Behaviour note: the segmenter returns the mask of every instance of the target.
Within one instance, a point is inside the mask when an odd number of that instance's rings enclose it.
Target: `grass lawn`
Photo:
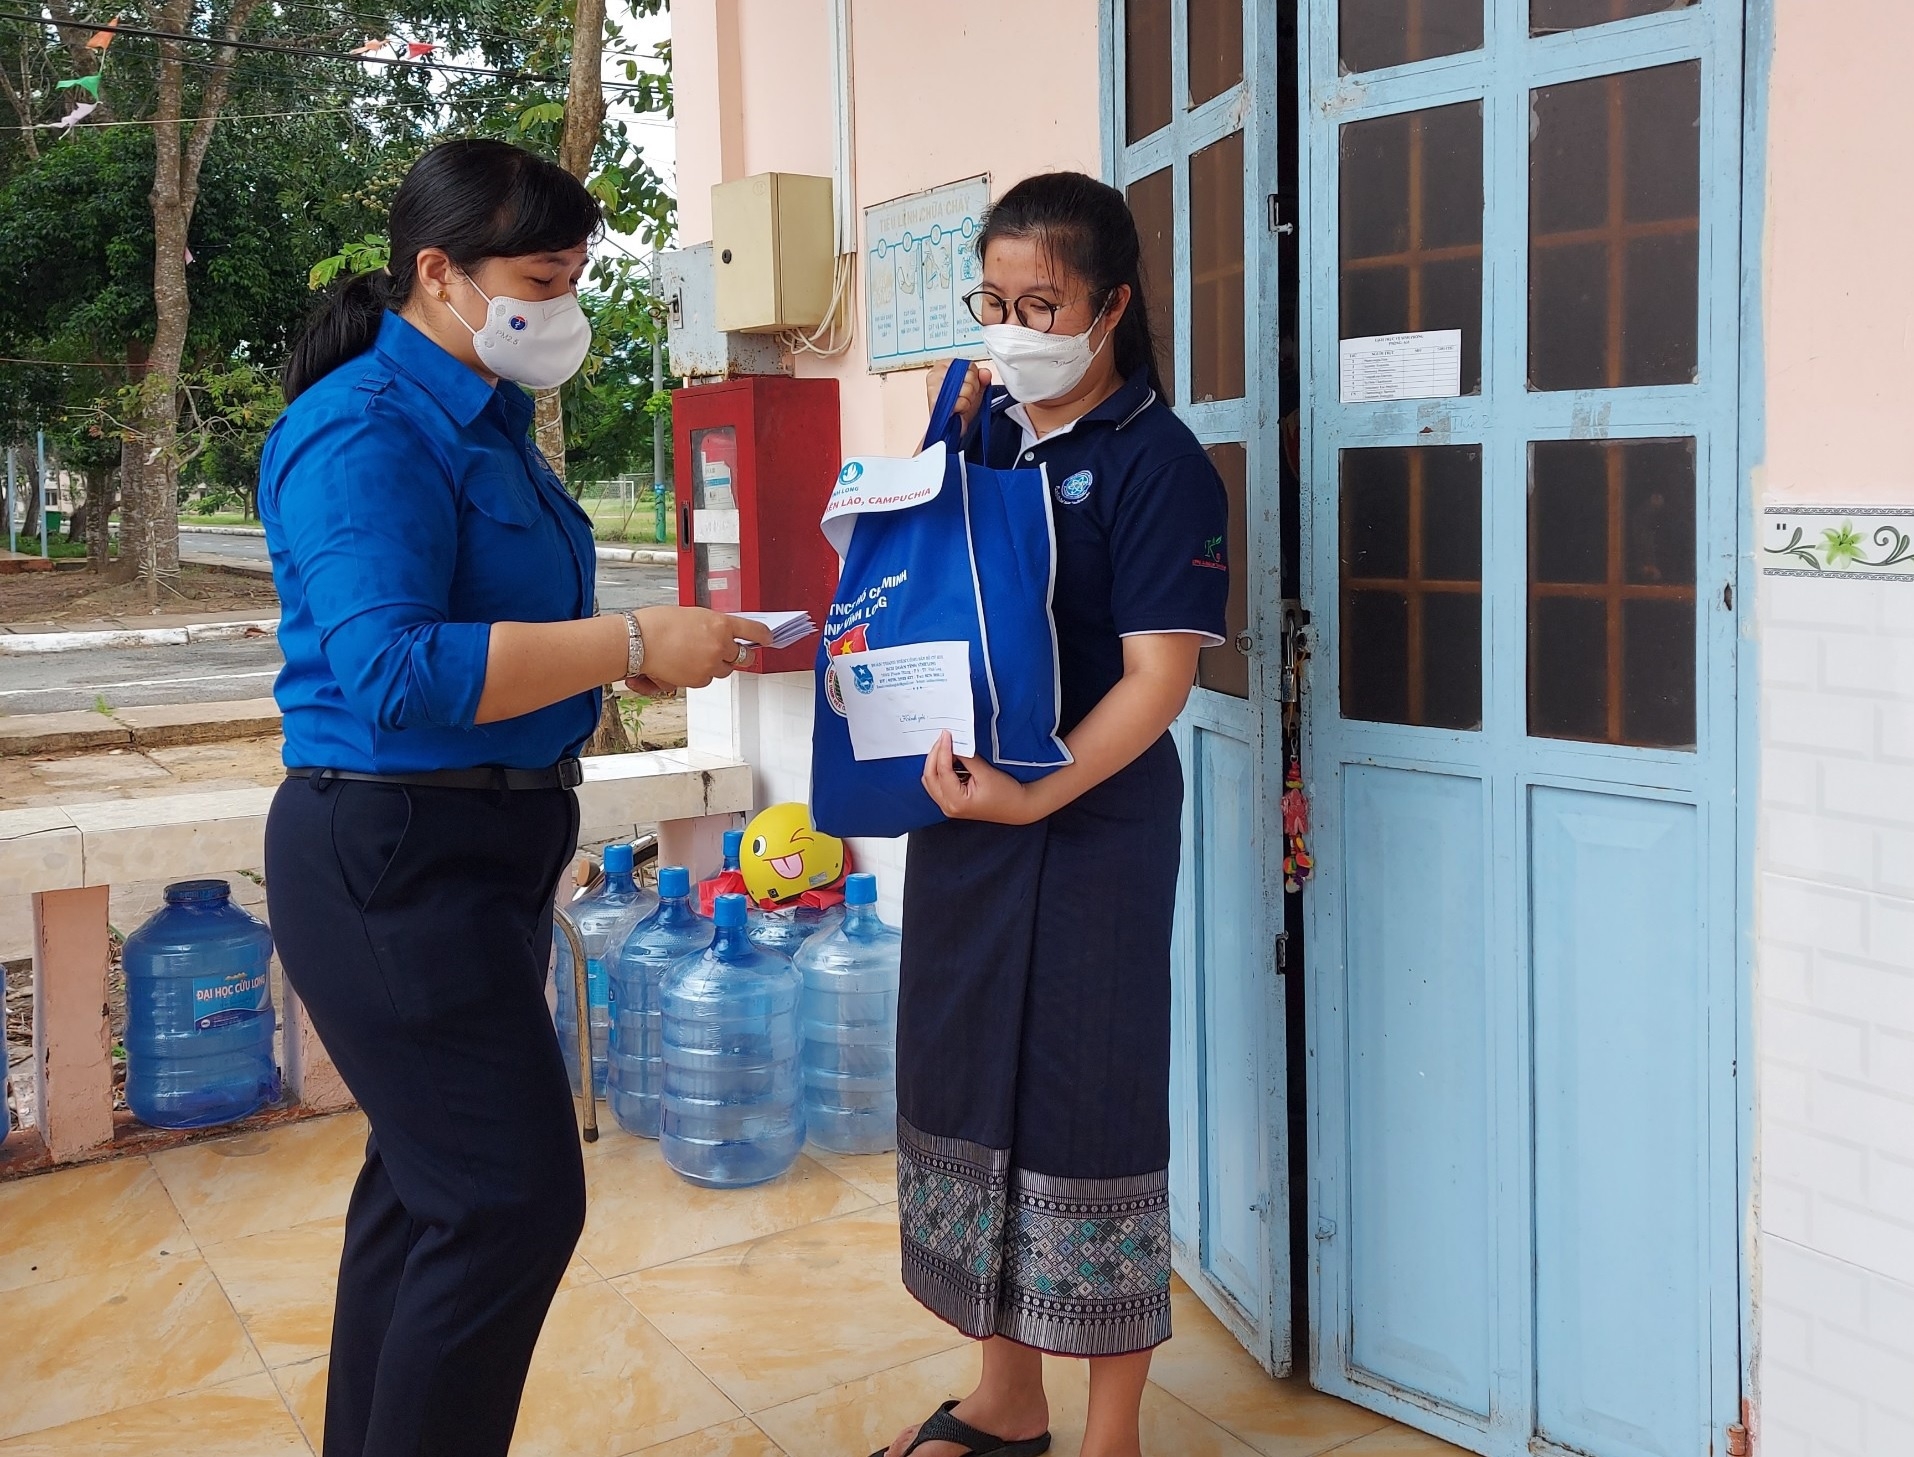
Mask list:
[[[88,550],[85,542],[69,542],[60,536],[51,541],[48,553],[49,558],[58,560],[63,559],[86,558]],[[39,536],[20,535],[14,545],[14,549],[24,555],[38,557],[41,551]]]
[[[179,519],[181,526],[241,526],[258,527],[258,521],[235,512],[204,515],[182,515]]]

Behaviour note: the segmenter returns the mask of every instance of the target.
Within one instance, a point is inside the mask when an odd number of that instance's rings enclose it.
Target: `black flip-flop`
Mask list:
[[[1053,1439],[1048,1431],[1033,1439],[1011,1441],[977,1430],[951,1414],[958,1401],[952,1400],[946,1402],[920,1426],[914,1439],[905,1452],[906,1457],[928,1442],[941,1441],[961,1444],[972,1457],[1038,1457],[1049,1450]],[[885,1457],[886,1449],[879,1449],[871,1457]]]

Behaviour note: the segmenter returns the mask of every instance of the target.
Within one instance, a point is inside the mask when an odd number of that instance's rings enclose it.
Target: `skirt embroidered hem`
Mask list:
[[[899,1203],[904,1285],[925,1307],[973,1339],[999,1335],[1050,1353],[1078,1357],[1118,1355],[1150,1348],[1170,1337],[1170,1240],[1166,1171],[1111,1179],[1060,1178],[1013,1168],[1009,1151],[924,1133],[900,1118],[898,1128]]]

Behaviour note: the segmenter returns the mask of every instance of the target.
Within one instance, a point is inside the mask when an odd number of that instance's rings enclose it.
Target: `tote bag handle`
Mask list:
[[[972,362],[959,358],[951,360],[932,410],[922,448],[927,449],[933,444],[945,439],[955,419],[955,407]]]

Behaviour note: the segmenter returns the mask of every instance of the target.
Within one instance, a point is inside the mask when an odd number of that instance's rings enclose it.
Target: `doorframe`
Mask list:
[[[1190,1243],[1176,1239],[1176,1268],[1187,1284],[1265,1369],[1282,1376],[1293,1370],[1297,1333],[1291,1327],[1293,1288],[1301,1273],[1290,1267],[1291,1191],[1288,1127],[1288,1058],[1284,972],[1277,964],[1278,941],[1284,931],[1281,702],[1281,495],[1279,374],[1280,282],[1277,242],[1269,200],[1277,194],[1281,140],[1287,120],[1279,108],[1277,7],[1288,0],[1239,0],[1244,22],[1244,76],[1238,102],[1245,152],[1244,214],[1245,394],[1241,400],[1177,410],[1204,445],[1240,440],[1246,449],[1246,534],[1257,570],[1248,593],[1249,695],[1243,701],[1197,689],[1173,730],[1189,774],[1191,735],[1207,729],[1238,737],[1233,719],[1245,717],[1258,786],[1254,841],[1261,903],[1251,909],[1263,993],[1256,1039],[1261,1074],[1262,1268],[1264,1310],[1249,1312],[1203,1276],[1201,1240],[1208,1221],[1198,1207]],[[1125,79],[1124,0],[1097,0],[1100,162],[1102,180],[1121,189],[1126,185],[1122,90]],[[1177,958],[1189,965],[1196,943],[1193,890],[1184,877],[1178,888]],[[1190,219],[1186,188],[1172,188],[1177,260],[1186,261]],[[1189,320],[1188,268],[1172,267],[1177,318]],[[1186,33],[1187,0],[1171,0],[1172,35]],[[1185,795],[1186,856],[1195,804]],[[1193,1048],[1203,1046],[1200,1018],[1188,1027]],[[1190,109],[1200,113],[1223,106],[1228,93]],[[1192,371],[1180,361],[1178,382],[1187,390]],[[1186,165],[1171,152],[1163,163],[1186,173]],[[1180,109],[1173,81],[1172,116]]]
[[[1738,523],[1736,591],[1745,607],[1737,636],[1736,859],[1736,990],[1737,1142],[1736,1173],[1740,1223],[1740,1345],[1741,1423],[1754,1433],[1759,1314],[1754,1272],[1760,1269],[1757,1154],[1759,1075],[1754,1029],[1757,964],[1756,926],[1757,854],[1761,778],[1759,589],[1760,575],[1755,559],[1760,502],[1754,475],[1766,452],[1764,292],[1770,82],[1775,40],[1774,0],[1743,0],[1740,342],[1738,405]]]

